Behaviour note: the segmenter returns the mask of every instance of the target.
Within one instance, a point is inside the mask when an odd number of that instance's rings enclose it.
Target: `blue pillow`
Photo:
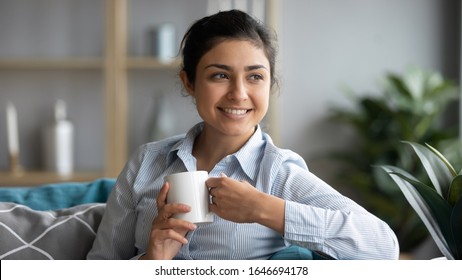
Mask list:
[[[298,246],[292,245],[281,250],[270,257],[270,260],[327,260],[332,258],[330,258],[322,255],[316,252],[309,249]]]
[[[111,178],[102,178],[91,182],[69,182],[48,184],[35,187],[0,187],[0,202],[12,202],[23,205],[35,210],[54,210],[72,207],[77,205],[89,203],[105,203],[114,185],[116,180]]]

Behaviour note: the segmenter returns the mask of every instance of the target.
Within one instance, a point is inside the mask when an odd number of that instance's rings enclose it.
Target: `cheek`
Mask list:
[[[201,103],[206,104],[213,104],[219,101],[219,100],[226,92],[227,91],[223,89],[223,86],[214,84],[205,84],[196,90],[196,96],[198,101],[199,99]]]
[[[253,100],[260,106],[260,107],[265,109],[266,110],[268,109],[270,100],[270,96],[269,89],[265,89],[257,93],[257,98]]]
[[[202,88],[198,91],[196,91],[195,100],[196,107],[199,113],[204,112],[210,111],[211,109],[212,111],[215,106],[213,105],[216,103],[215,96],[210,90],[206,88]]]

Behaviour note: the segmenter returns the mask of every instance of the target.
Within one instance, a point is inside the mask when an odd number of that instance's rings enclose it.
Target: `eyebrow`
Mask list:
[[[221,64],[208,64],[204,69],[210,68],[213,67],[219,68],[224,70],[231,71],[232,69],[233,68],[227,65]],[[250,71],[259,69],[263,69],[261,68],[268,70],[264,65],[256,64],[258,65],[254,65],[246,66],[245,69],[246,71]]]

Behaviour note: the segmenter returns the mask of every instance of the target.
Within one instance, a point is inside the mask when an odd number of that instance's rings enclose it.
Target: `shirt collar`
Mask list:
[[[195,170],[195,165],[196,163],[194,157],[192,157],[192,152],[195,139],[200,133],[203,128],[203,122],[201,122],[192,127],[187,133],[183,139],[179,141],[174,145],[173,145],[168,154],[167,159],[167,167],[177,158],[181,158],[185,165],[188,171]]]
[[[246,173],[249,178],[254,179],[258,171],[259,164],[257,164],[261,159],[263,155],[263,147],[266,141],[262,131],[260,125],[257,125],[255,132],[242,148],[232,155],[229,155],[236,158],[243,171]],[[197,124],[190,129],[182,140],[173,145],[168,154],[167,159],[167,164],[170,165],[176,158],[180,158],[184,163],[188,170],[195,170],[195,160],[192,156],[192,152],[195,139],[199,135],[203,128],[204,124],[202,122]]]
[[[237,151],[234,155],[238,161],[241,167],[248,177],[254,180],[257,174],[260,161],[262,160],[263,155],[263,151],[265,143],[265,139],[259,125],[258,124],[254,133],[251,137],[244,145],[241,149]]]

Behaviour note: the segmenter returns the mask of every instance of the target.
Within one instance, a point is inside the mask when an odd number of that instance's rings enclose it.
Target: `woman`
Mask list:
[[[150,259],[266,259],[289,245],[298,245],[337,259],[397,259],[398,245],[395,235],[386,224],[309,172],[304,160],[294,152],[276,147],[267,134],[262,132],[259,124],[267,113],[271,86],[275,83],[275,49],[272,36],[267,29],[244,12],[232,10],[203,18],[192,25],[184,37],[182,44],[183,66],[180,77],[187,92],[192,98],[203,121],[192,128],[187,134],[144,145],[131,157],[120,176],[107,204],[107,209],[88,258],[127,259],[131,258]],[[207,182],[213,202],[209,209],[215,213],[214,223],[197,225],[171,217],[176,213],[188,212],[190,206],[166,203],[169,186],[163,179],[169,174],[195,170],[207,170],[210,176]]]

